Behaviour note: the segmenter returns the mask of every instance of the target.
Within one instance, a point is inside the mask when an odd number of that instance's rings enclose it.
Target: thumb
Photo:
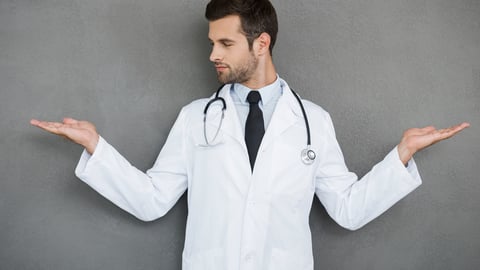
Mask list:
[[[63,119],[63,123],[68,124],[77,124],[78,122],[77,120],[72,118],[67,117]]]

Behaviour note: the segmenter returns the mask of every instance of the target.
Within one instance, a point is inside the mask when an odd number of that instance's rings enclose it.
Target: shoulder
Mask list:
[[[205,106],[208,102],[211,99],[209,98],[203,98],[195,100],[194,100],[188,104],[183,107],[182,110],[188,111],[192,111],[203,110]]]
[[[210,97],[198,99],[192,101],[188,104],[182,107],[180,112],[178,118],[189,123],[198,123],[199,121],[203,123],[204,111],[207,105],[212,99],[215,95],[216,94],[212,94]]]
[[[225,105],[225,100],[224,98],[226,89],[227,89],[231,88],[229,84],[223,84],[218,90],[214,92],[208,97],[195,100],[186,105],[182,108],[182,112],[187,114],[191,114],[200,115],[203,117],[203,113],[206,107],[208,106],[213,108],[221,104],[214,101],[223,100]],[[211,107],[209,103],[211,103]],[[218,96],[217,98],[215,97]]]
[[[310,118],[314,118],[329,119],[330,117],[328,112],[319,105],[309,100],[301,98],[301,95],[297,93],[299,92],[293,90],[288,84],[286,81],[280,78],[281,84],[283,85],[284,91],[292,92],[293,94],[292,99],[297,99],[293,96],[297,95],[298,98],[300,98],[302,105],[305,109],[308,117]],[[295,103],[299,101],[295,100],[297,101],[291,101]]]
[[[312,119],[312,121],[323,121],[330,122],[331,120],[330,114],[322,107],[319,105],[309,100],[302,99],[302,103],[305,108],[308,117]]]
[[[335,136],[334,126],[330,114],[323,108],[319,105],[309,100],[302,99],[302,103],[305,109],[309,124],[312,132],[317,134],[320,133],[326,135]]]
[[[197,99],[182,107],[180,112],[178,118],[181,119],[189,121],[196,121],[203,118],[203,111],[205,107],[209,100],[208,98],[203,98],[201,99]]]
[[[310,111],[313,113],[323,115],[327,115],[329,114],[324,108],[317,104],[309,100],[303,99],[302,98],[302,102],[304,105],[306,110]]]

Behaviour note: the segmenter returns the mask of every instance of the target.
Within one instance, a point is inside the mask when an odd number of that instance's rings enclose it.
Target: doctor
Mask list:
[[[97,133],[94,124],[65,117],[62,123],[32,120],[31,124],[80,144],[85,148],[75,172],[78,177],[121,208],[145,221],[155,220],[168,212],[188,188],[188,215],[182,269],[209,270],[271,269],[312,270],[313,266],[309,213],[314,195],[318,197],[330,216],[340,225],[351,230],[358,229],[379,215],[422,183],[412,157],[414,153],[432,144],[450,137],[469,126],[467,122],[445,129],[438,130],[432,127],[410,129],[405,132],[399,144],[378,164],[360,180],[346,168],[329,114],[320,107],[306,100],[300,101],[285,81],[278,76],[272,61],[272,52],[277,32],[277,20],[274,8],[268,0],[253,0],[239,1],[213,0],[207,5],[206,16],[209,22],[208,36],[212,46],[210,58],[216,69],[219,82],[226,84],[212,97],[195,101],[182,109],[153,167],[145,173],[136,169]],[[306,157],[302,151],[306,148],[312,151]]]

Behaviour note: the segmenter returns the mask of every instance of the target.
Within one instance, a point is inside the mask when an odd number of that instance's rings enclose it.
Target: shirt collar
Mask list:
[[[272,100],[275,95],[276,91],[281,91],[281,85],[280,80],[278,75],[277,74],[276,80],[272,83],[257,90],[259,91],[261,98],[261,102],[264,107],[267,104]],[[235,83],[233,87],[233,90],[235,93],[240,99],[241,103],[246,104],[248,104],[247,97],[249,93],[249,92],[253,90],[239,83]]]

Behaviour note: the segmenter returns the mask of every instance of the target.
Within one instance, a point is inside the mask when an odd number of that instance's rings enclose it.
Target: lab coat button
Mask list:
[[[249,254],[245,255],[244,260],[247,262],[251,261],[253,259],[254,255],[253,253],[247,253]]]

